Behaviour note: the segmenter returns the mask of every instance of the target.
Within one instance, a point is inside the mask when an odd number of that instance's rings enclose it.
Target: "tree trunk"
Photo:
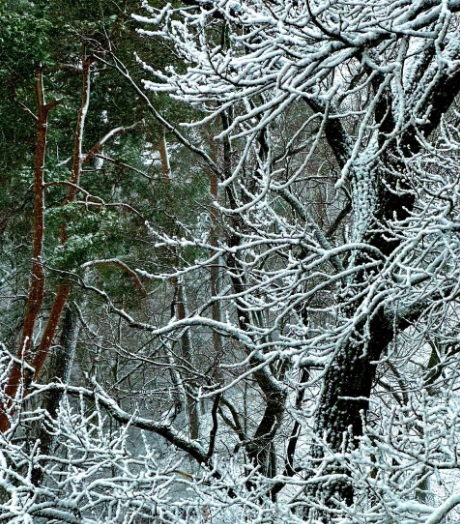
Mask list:
[[[363,422],[369,407],[369,400],[377,368],[376,363],[397,332],[408,327],[408,319],[400,318],[397,322],[386,316],[382,307],[378,306],[363,319],[338,350],[326,372],[315,420],[316,433],[334,453],[350,450],[355,446],[363,432]],[[368,190],[374,191],[375,202],[372,213],[368,218],[367,229],[359,240],[380,251],[383,263],[399,245],[400,240],[397,236],[391,237],[392,227],[385,227],[390,221],[407,219],[414,207],[415,197],[410,188],[410,175],[407,162],[420,151],[421,145],[417,137],[417,132],[427,136],[437,129],[443,115],[448,109],[459,91],[458,77],[439,76],[438,85],[433,85],[432,97],[426,100],[426,105],[431,104],[430,118],[425,125],[417,130],[409,126],[399,138],[398,143],[386,143],[388,137],[395,127],[392,96],[389,90],[375,103],[375,118],[379,125],[378,143],[383,152],[374,165],[366,166]],[[342,475],[336,481],[323,483],[311,492],[327,507],[334,507],[331,497],[350,505],[353,503],[353,489],[342,461],[328,463],[327,473]],[[344,167],[349,148],[346,133],[338,120],[329,120],[326,125],[326,136],[340,166]],[[359,165],[357,172],[352,174],[353,194],[353,207],[358,223],[361,216],[361,196]],[[353,284],[359,289],[366,286],[370,276],[364,271],[359,271]],[[325,454],[325,447],[318,443],[312,453],[314,462],[323,461]],[[355,268],[369,260],[370,255],[366,253],[356,256]],[[412,311],[413,321],[423,312],[423,303]],[[355,313],[357,306],[349,307],[345,301],[344,308],[349,310],[347,315],[350,319]],[[329,516],[321,513],[321,518],[327,522]]]
[[[30,284],[22,333],[17,356],[19,362],[27,363],[33,342],[35,323],[42,307],[44,296],[45,277],[42,265],[42,256],[44,240],[44,220],[45,206],[44,183],[44,170],[46,154],[48,117],[49,113],[59,102],[53,101],[47,104],[45,100],[43,76],[43,72],[40,68],[36,75],[36,92],[37,102],[36,139],[34,165],[33,241],[32,260],[32,276]],[[7,382],[3,388],[5,399],[0,405],[0,431],[5,432],[10,426],[10,413],[14,399],[23,380],[23,369],[20,363],[14,362]]]
[[[79,323],[75,311],[68,307],[65,312],[62,324],[62,329],[59,342],[54,358],[54,370],[50,378],[50,382],[59,382],[65,384],[69,383],[72,366],[75,354],[79,331]],[[37,439],[40,443],[40,454],[43,456],[49,456],[53,454],[56,446],[56,435],[48,429],[48,421],[52,421],[56,420],[60,404],[62,400],[64,392],[61,388],[54,390],[49,390],[45,395],[43,406],[45,413],[45,418],[40,421],[38,435]],[[45,457],[34,469],[32,475],[32,482],[35,486],[39,486],[42,482],[47,461]]]

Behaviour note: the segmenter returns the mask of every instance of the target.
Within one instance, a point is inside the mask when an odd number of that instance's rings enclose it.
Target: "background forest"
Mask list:
[[[2,0],[0,12],[0,523],[135,524],[460,523],[459,467],[460,245],[459,177],[460,2],[456,0],[185,0],[179,2],[119,0]]]

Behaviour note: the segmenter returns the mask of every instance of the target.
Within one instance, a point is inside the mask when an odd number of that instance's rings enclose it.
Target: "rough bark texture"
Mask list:
[[[351,449],[363,433],[363,421],[369,407],[369,401],[377,367],[375,363],[380,358],[397,331],[408,327],[407,319],[399,319],[396,325],[380,308],[369,313],[368,317],[357,325],[354,331],[338,350],[326,372],[315,421],[315,428],[319,437],[324,439],[333,452]],[[398,238],[389,236],[390,229],[381,229],[390,221],[396,218],[402,220],[408,217],[416,200],[410,189],[410,181],[406,173],[406,162],[422,147],[414,129],[410,128],[399,138],[397,144],[389,143],[372,172],[377,199],[371,230],[363,239],[368,245],[379,250],[382,255],[382,260],[391,255],[399,244]],[[442,116],[449,108],[459,91],[459,74],[453,77],[441,76],[432,87],[432,95],[426,102],[425,110],[431,104],[430,119],[420,131],[427,137],[439,126]],[[350,482],[345,479],[320,485],[312,491],[326,506],[334,507],[331,497],[344,501],[350,506],[353,502],[353,490]],[[326,136],[338,162],[342,167],[349,151],[349,145],[346,133],[337,120],[330,120],[326,126]],[[381,147],[395,124],[392,117],[392,97],[387,93],[376,106],[375,118],[380,124],[379,143]],[[327,469],[328,473],[348,476],[343,464],[332,462]],[[324,457],[325,449],[320,445],[313,450],[313,456],[319,463]],[[360,271],[354,283],[365,285],[368,275]],[[422,303],[420,308],[414,308],[413,321],[423,310]],[[363,254],[364,259],[357,258],[357,264],[368,259],[368,254]],[[321,514],[324,521],[328,521],[329,515]],[[355,308],[350,308],[349,316],[354,314]]]

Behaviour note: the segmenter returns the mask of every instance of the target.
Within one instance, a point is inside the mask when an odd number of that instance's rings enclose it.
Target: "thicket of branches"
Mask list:
[[[18,139],[10,141],[2,157],[2,258],[0,522],[157,523],[427,523],[459,522],[458,465],[460,405],[458,395],[460,246],[457,94],[460,89],[460,2],[455,0],[373,1],[190,0],[171,4],[116,5],[100,1],[90,6],[78,1],[72,24],[64,24],[60,10],[43,14],[27,1],[16,18],[6,3],[4,39],[12,55],[0,75],[4,109],[17,116],[22,158],[16,157]],[[18,37],[20,30],[38,35],[32,48]],[[72,42],[57,53],[49,51],[63,35]],[[12,60],[19,57],[30,70],[19,74]],[[38,48],[44,56],[31,67]]]

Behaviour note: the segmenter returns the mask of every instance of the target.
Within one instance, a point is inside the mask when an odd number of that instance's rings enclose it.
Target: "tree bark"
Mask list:
[[[50,382],[54,382],[68,384],[70,380],[70,375],[75,354],[79,331],[79,323],[75,311],[68,307],[65,312],[62,324],[62,329],[59,342],[54,358],[54,370],[50,378]],[[56,435],[47,428],[48,421],[52,421],[56,420],[60,404],[64,394],[64,389],[54,389],[47,392],[43,403],[43,408],[45,411],[45,418],[41,420],[39,426],[38,439],[40,443],[40,454],[43,456],[49,456],[53,454],[56,446]],[[32,473],[32,483],[36,486],[40,486],[43,480],[47,460],[46,457],[35,468]]]
[[[359,323],[337,351],[325,374],[323,387],[319,401],[315,419],[316,433],[334,453],[353,449],[363,432],[363,422],[369,407],[369,400],[377,369],[376,364],[397,332],[409,326],[408,319],[401,318],[396,324],[385,313],[382,307],[378,306],[364,320]],[[393,219],[405,220],[414,208],[415,198],[409,187],[409,176],[406,165],[412,156],[420,151],[421,145],[415,129],[410,127],[398,139],[398,144],[387,144],[378,162],[370,171],[376,188],[376,199],[375,210],[369,228],[371,232],[364,235],[363,241],[381,252],[383,260],[390,256],[399,245],[400,240],[390,234],[391,228],[382,229]],[[420,111],[426,111],[431,107],[430,118],[418,131],[427,137],[439,126],[442,116],[449,108],[459,91],[460,73],[452,76],[440,75],[438,81],[432,85],[432,93]],[[353,490],[350,480],[342,479],[321,484],[311,491],[327,507],[334,507],[332,497],[349,505],[353,504]],[[338,118],[326,122],[326,136],[340,166],[343,167],[350,150],[349,139]],[[379,144],[382,148],[386,139],[395,126],[392,114],[392,99],[390,93],[386,93],[376,105],[375,118],[379,125]],[[342,462],[331,462],[327,468],[327,473],[349,476]],[[312,452],[313,462],[318,463],[324,459],[325,450],[324,445],[315,445]],[[369,276],[363,271],[359,271],[354,282],[359,287],[365,286]],[[423,302],[414,307],[411,320],[416,320],[423,310]],[[357,200],[353,203],[355,212],[359,214],[360,195],[356,193]],[[369,259],[367,254],[355,261],[356,266]],[[348,309],[348,317],[353,317],[357,306]],[[329,517],[323,513],[320,517],[327,522]],[[395,178],[394,173],[399,173],[399,178]],[[316,110],[321,109],[318,103]]]
[[[45,206],[44,183],[44,171],[47,142],[47,126],[49,113],[58,104],[57,100],[46,104],[44,89],[43,72],[40,68],[36,74],[36,88],[37,108],[35,157],[34,161],[33,212],[33,229],[32,274],[26,307],[24,322],[17,357],[20,362],[27,363],[33,342],[35,323],[42,307],[44,296],[45,277],[42,265],[42,258],[44,239],[44,220]],[[18,362],[14,362],[7,382],[3,389],[5,398],[0,405],[0,431],[4,432],[11,426],[9,417],[13,402],[23,379],[23,366]]]

